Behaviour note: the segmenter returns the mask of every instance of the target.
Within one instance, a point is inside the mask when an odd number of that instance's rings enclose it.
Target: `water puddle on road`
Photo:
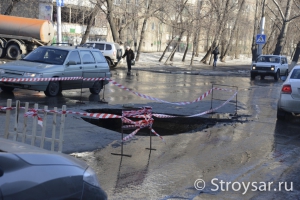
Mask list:
[[[210,118],[196,117],[188,118],[183,116],[179,116],[175,118],[159,118],[153,117],[154,121],[152,128],[158,133],[163,136],[166,135],[173,135],[183,133],[191,133],[205,129],[213,126],[219,123],[229,123],[237,121],[237,117],[230,114],[213,114]],[[86,121],[92,124],[111,130],[122,133],[122,124],[121,119],[104,119],[82,118]],[[93,113],[105,113],[109,114],[122,115],[122,109],[90,109],[86,112]],[[139,131],[136,135],[145,136],[149,136],[149,128],[144,128]],[[129,134],[136,129],[128,129],[130,130],[123,129],[123,133]],[[142,119],[132,118],[128,118],[134,121],[138,121]]]

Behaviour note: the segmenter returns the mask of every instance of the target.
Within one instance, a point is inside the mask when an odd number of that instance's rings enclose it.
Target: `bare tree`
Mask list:
[[[243,9],[245,1],[246,0],[242,0],[239,7],[238,12],[235,19],[235,23],[234,24],[231,32],[230,33],[230,37],[228,42],[226,46],[225,44],[224,50],[221,52],[220,59],[223,62],[225,62],[225,60],[227,53],[229,49],[232,44],[233,37],[235,33],[235,31],[237,27],[238,22],[241,17],[241,16]],[[237,41],[237,37],[236,40]],[[235,43],[237,44],[237,42]]]
[[[206,63],[209,59],[211,55],[211,53],[219,44],[221,37],[222,36],[225,29],[226,24],[230,11],[231,13],[234,9],[235,5],[231,5],[230,2],[232,1],[228,0],[224,1],[214,0],[210,0],[211,6],[213,7],[217,21],[216,26],[216,31],[211,44],[207,51],[205,56],[202,58],[201,62]]]
[[[89,17],[88,22],[84,35],[83,34],[82,39],[80,45],[84,44],[84,42],[85,44],[88,38],[96,16],[98,13],[100,9],[99,5],[97,2],[93,9]]]
[[[287,1],[286,9],[284,15],[282,9],[276,0],[273,0],[273,1],[277,8],[279,12],[282,19],[282,25],[280,33],[277,39],[277,42],[276,47],[273,54],[275,55],[279,55],[281,52],[283,47],[286,40],[286,37],[289,24],[291,21],[299,17],[300,17],[300,15],[294,15],[292,18],[291,15],[290,17],[293,1],[298,8],[300,7],[296,4],[296,1],[288,0]]]

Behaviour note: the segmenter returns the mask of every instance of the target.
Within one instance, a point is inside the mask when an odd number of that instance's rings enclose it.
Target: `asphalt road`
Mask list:
[[[99,177],[100,182],[110,199],[297,199],[299,195],[299,156],[300,134],[299,119],[292,118],[282,122],[276,120],[276,110],[277,100],[282,82],[276,82],[271,78],[251,81],[246,72],[242,75],[237,75],[225,72],[213,76],[205,75],[192,75],[184,73],[158,73],[143,71],[136,72],[131,76],[127,76],[122,68],[113,72],[113,79],[131,89],[138,92],[172,102],[190,101],[196,99],[199,95],[208,90],[215,84],[238,86],[238,120],[232,119],[228,122],[218,122],[212,127],[180,134],[164,136],[165,144],[157,137],[152,137],[152,147],[156,149],[151,151],[145,149],[149,144],[149,136],[138,136],[124,145],[124,153],[132,155],[132,157],[121,157],[110,154],[120,152],[120,134],[112,131],[105,133],[113,135],[103,135],[90,132],[73,141],[75,147],[85,143],[98,146],[99,150],[72,154],[84,160],[95,169]],[[115,86],[109,84],[105,90],[105,99],[109,104],[99,104],[98,100],[102,98],[102,94],[94,96],[89,94],[88,90],[83,90],[82,97],[80,95],[80,90],[64,91],[62,96],[54,98],[45,97],[43,93],[23,90],[17,90],[12,94],[0,94],[0,105],[4,105],[7,98],[17,99],[51,107],[66,104],[68,108],[77,110],[109,108],[114,109],[121,109],[122,105],[130,103],[137,107],[145,105],[151,105],[156,113],[187,115],[197,114],[210,108],[210,99],[192,105],[182,106],[159,103],[147,99],[143,99],[131,93],[121,90]],[[218,111],[220,113],[205,117],[228,118],[228,115],[222,115],[221,113],[234,113],[235,104],[233,103]],[[201,190],[196,190],[194,184],[197,179],[201,179],[206,182],[205,188]],[[215,93],[216,97],[226,99],[230,97],[230,93]],[[288,181],[286,187],[278,188],[278,182]],[[251,185],[246,189],[242,186],[243,181],[246,186],[248,182],[258,184]],[[272,187],[263,187],[263,183],[270,184],[267,182],[273,182]],[[80,105],[75,103],[80,99],[88,104]],[[92,140],[100,140],[101,138],[106,142],[93,143]],[[283,191],[290,188],[293,183],[293,192]],[[197,186],[203,186],[203,182],[198,182]],[[224,187],[223,181],[226,182],[228,187]],[[220,104],[216,101],[214,107]]]

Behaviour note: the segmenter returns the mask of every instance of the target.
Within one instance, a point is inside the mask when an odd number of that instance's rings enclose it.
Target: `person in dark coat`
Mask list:
[[[124,54],[122,57],[123,58],[126,56],[128,71],[129,74],[131,72],[131,68],[132,60],[134,60],[135,56],[134,53],[129,46],[127,46]]]
[[[214,66],[215,68],[217,63],[219,51],[217,46],[212,53],[214,56],[213,68]]]

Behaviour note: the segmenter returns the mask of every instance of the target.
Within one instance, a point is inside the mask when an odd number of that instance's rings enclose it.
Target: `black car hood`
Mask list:
[[[26,144],[9,140],[1,138],[0,139],[0,152],[9,153],[11,153],[17,156],[28,163],[32,165],[70,165],[77,166],[81,168],[87,168],[88,166],[86,163],[71,156],[61,153],[54,152],[46,150]]]

